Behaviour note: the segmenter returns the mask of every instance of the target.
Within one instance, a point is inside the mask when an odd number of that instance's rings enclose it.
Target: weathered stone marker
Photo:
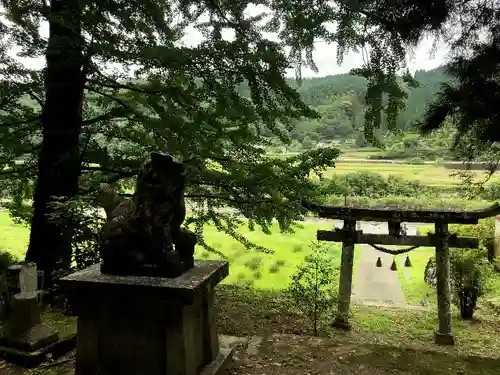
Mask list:
[[[15,291],[19,290],[20,292],[10,296],[8,302],[7,321],[0,331],[0,350],[7,353],[15,351],[18,355],[27,357],[40,355],[45,347],[58,341],[59,336],[56,331],[43,324],[41,318],[41,312],[38,299],[37,286],[37,276],[36,265],[32,263],[28,263],[23,265],[10,267],[10,288]]]
[[[137,276],[120,276],[101,273],[99,264],[70,275],[60,280],[60,285],[67,294],[78,318],[78,328],[75,375],[95,375],[99,373],[110,375],[206,375],[217,374],[231,357],[231,351],[226,349],[219,350],[214,308],[214,287],[228,275],[228,261],[211,261],[205,260],[195,262],[195,266],[176,278]]]

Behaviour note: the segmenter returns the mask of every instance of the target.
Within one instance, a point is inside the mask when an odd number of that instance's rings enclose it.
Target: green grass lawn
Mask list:
[[[227,284],[250,284],[258,288],[274,290],[280,290],[286,287],[297,266],[303,262],[305,257],[310,251],[309,243],[316,239],[316,230],[330,228],[332,224],[326,223],[321,225],[315,224],[303,224],[303,227],[290,234],[280,234],[278,224],[272,227],[273,234],[267,235],[260,230],[250,231],[245,227],[240,228],[240,233],[244,235],[252,242],[270,249],[273,253],[269,254],[247,249],[241,244],[226,234],[219,232],[214,227],[206,226],[204,233],[206,242],[226,256],[230,263],[230,274],[223,282]],[[27,227],[13,223],[7,212],[0,212],[0,251],[6,251],[21,259],[24,255],[28,245],[29,231]],[[332,261],[336,266],[340,266],[340,244],[330,243]],[[197,258],[210,259],[215,259],[220,257],[200,247],[197,247],[195,255]]]
[[[209,226],[205,227],[204,235],[207,242],[226,256],[230,263],[230,274],[223,283],[251,285],[257,288],[275,290],[280,290],[286,287],[297,266],[303,263],[305,256],[310,252],[309,243],[316,239],[316,230],[330,228],[331,224],[326,223],[322,225],[314,224],[303,224],[303,229],[298,229],[292,234],[280,234],[278,225],[272,226],[273,235],[267,235],[258,230],[251,232],[246,228],[241,228],[240,233],[244,234],[250,241],[273,250],[272,254],[263,253],[253,250],[249,250],[226,234],[218,232],[216,228]],[[340,244],[330,243],[332,261],[336,266],[340,265]],[[196,256],[200,258],[215,259],[218,255],[211,253],[199,247],[196,252]]]
[[[336,167],[327,169],[324,173],[324,177],[329,177],[335,174],[345,174],[363,171],[376,172],[381,174],[385,177],[391,175],[398,176],[406,180],[415,181],[419,181],[424,184],[429,186],[452,187],[460,183],[461,179],[457,176],[452,175],[457,171],[437,165],[399,164],[400,163],[381,163],[343,162],[340,160],[336,163]],[[484,172],[477,170],[476,175],[479,179],[485,176]],[[500,177],[498,172],[492,177],[491,181],[498,181]]]
[[[398,274],[407,304],[418,304],[424,301],[426,305],[436,303],[435,290],[428,285],[424,280],[424,271],[429,258],[433,256],[435,252],[434,248],[421,247],[414,250],[407,254],[396,255],[396,260],[398,267]],[[405,262],[407,255],[408,255],[412,264],[412,267],[404,267]]]
[[[29,240],[29,229],[22,225],[14,224],[12,220],[7,212],[0,212],[0,252],[7,252],[19,259],[23,258],[26,251]]]

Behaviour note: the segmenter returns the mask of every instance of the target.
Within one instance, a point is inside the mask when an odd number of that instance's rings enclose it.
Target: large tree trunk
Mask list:
[[[38,162],[38,174],[34,197],[34,212],[32,220],[29,246],[26,259],[35,262],[40,270],[45,272],[46,286],[51,287],[52,272],[60,267],[69,267],[71,260],[71,227],[59,222],[49,220],[48,216],[55,211],[50,204],[54,197],[73,197],[77,192],[80,172],[79,141],[82,122],[81,103],[82,103],[84,78],[82,74],[83,60],[83,40],[81,34],[81,11],[78,0],[52,0],[49,22],[50,32],[46,55],[47,67],[45,81],[46,99],[42,114],[43,140]]]

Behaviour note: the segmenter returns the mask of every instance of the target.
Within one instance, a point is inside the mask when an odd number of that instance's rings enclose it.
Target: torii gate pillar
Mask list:
[[[352,292],[353,267],[354,261],[354,252],[356,240],[356,221],[350,220],[344,220],[344,223],[342,231],[342,248],[340,274],[338,301],[338,307],[336,316],[332,326],[337,328],[341,328],[346,330],[350,329],[349,318],[350,305]]]

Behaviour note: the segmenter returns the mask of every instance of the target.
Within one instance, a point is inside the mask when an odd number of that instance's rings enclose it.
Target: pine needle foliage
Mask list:
[[[187,164],[189,184],[187,194],[192,207],[191,221],[200,230],[208,222],[250,246],[237,232],[238,217],[245,216],[251,228],[258,225],[267,231],[272,220],[276,218],[284,232],[305,213],[299,201],[314,198],[317,192],[309,178],[310,173],[333,165],[339,150],[329,148],[314,150],[282,161],[268,157],[263,149],[274,139],[287,143],[294,119],[318,117],[317,113],[304,104],[296,90],[288,86],[285,76],[288,69],[293,68],[300,82],[303,67],[316,68],[312,56],[315,40],[337,43],[338,62],[350,50],[364,50],[367,58],[362,69],[352,72],[368,79],[365,133],[374,143],[374,129],[380,126],[381,114],[385,112],[390,124],[395,124],[397,112],[403,108],[407,93],[395,77],[405,70],[406,47],[415,46],[425,33],[438,29],[456,5],[450,1],[393,1],[315,0],[300,1],[146,0],[2,0],[3,9],[0,24],[0,157],[3,196],[14,217],[32,223],[28,258],[48,263],[40,269],[50,269],[57,259],[67,256],[74,233],[63,223],[49,223],[51,196],[73,199],[81,195],[97,195],[102,182],[121,184],[122,192],[129,186],[141,163],[151,151],[169,152]],[[46,65],[38,68],[21,64],[8,53],[15,46],[20,57],[45,58]],[[182,42],[188,28],[198,30],[204,37],[197,45]],[[49,36],[44,35],[39,26],[49,23]],[[34,214],[27,204],[32,198],[34,202]],[[405,74],[408,85],[416,84]],[[58,254],[48,258],[46,252]]]

